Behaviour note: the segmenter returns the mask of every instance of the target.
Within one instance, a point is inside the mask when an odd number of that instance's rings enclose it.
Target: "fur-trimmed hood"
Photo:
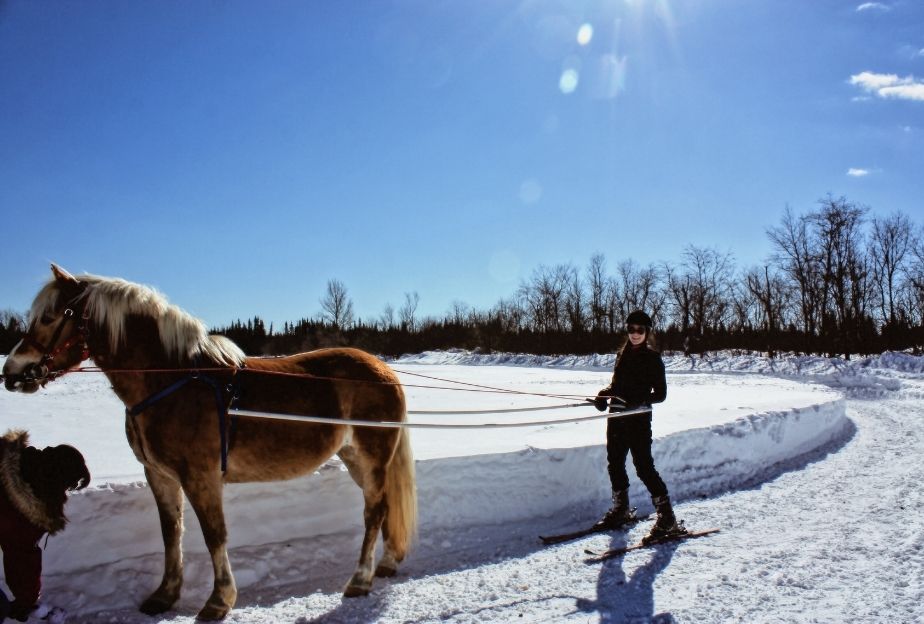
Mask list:
[[[60,501],[43,500],[23,478],[21,472],[21,462],[22,454],[29,445],[28,432],[20,430],[9,430],[0,439],[0,486],[13,506],[30,522],[52,534],[59,532],[65,527],[67,520],[63,512],[63,506]]]

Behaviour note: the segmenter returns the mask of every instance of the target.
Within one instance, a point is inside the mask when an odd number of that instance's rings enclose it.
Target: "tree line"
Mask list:
[[[357,320],[345,284],[331,279],[321,300],[321,317],[286,323],[281,332],[266,332],[258,317],[220,330],[253,353],[286,353],[323,346],[352,345],[388,355],[432,349],[458,348],[551,354],[611,351],[623,334],[623,320],[633,309],[644,309],[655,319],[660,348],[696,353],[708,350],[741,349],[774,353],[780,351],[846,356],[900,349],[919,351],[924,347],[924,230],[903,213],[870,218],[869,209],[841,197],[827,196],[802,215],[786,208],[779,223],[765,231],[773,251],[763,264],[738,268],[732,252],[688,244],[678,261],[641,265],[629,258],[618,262],[611,273],[603,253],[594,254],[585,268],[564,264],[538,267],[513,293],[487,310],[477,310],[457,300],[441,318],[415,316],[419,295],[406,292],[404,304],[397,310],[388,303],[379,319]]]
[[[688,244],[678,261],[643,264],[623,258],[610,273],[603,253],[596,253],[582,269],[568,263],[536,268],[511,295],[484,311],[455,300],[443,317],[418,317],[419,294],[406,292],[399,308],[387,303],[377,319],[357,319],[345,284],[331,279],[320,301],[321,315],[285,323],[281,329],[268,328],[260,317],[236,321],[215,331],[236,341],[248,354],[284,354],[328,346],[354,346],[387,356],[433,349],[456,348],[548,354],[608,352],[622,339],[624,318],[634,309],[645,309],[654,319],[660,349],[698,353],[711,350],[737,349],[775,353],[780,351],[845,356],[904,349],[920,352],[924,344],[924,230],[903,213],[870,218],[869,209],[841,197],[826,196],[813,209],[799,215],[787,207],[779,223],[766,231],[773,252],[760,266],[738,267],[731,251]],[[0,312],[0,350],[12,348],[22,330],[22,316]]]

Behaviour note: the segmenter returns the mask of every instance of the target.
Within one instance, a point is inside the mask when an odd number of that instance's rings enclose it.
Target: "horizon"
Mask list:
[[[376,320],[388,303],[398,310],[406,292],[420,294],[419,317],[442,317],[456,300],[483,311],[510,295],[540,267],[570,263],[583,273],[593,253],[604,253],[609,274],[626,258],[640,265],[679,261],[687,244],[732,253],[739,270],[759,264],[772,252],[765,230],[778,224],[787,206],[802,215],[828,194],[870,207],[872,217],[904,212],[920,228],[924,162],[924,5],[911,2],[756,2],[730,7],[718,2],[533,0],[514,3],[428,3],[396,0],[347,8],[310,3],[101,3],[48,5],[15,0],[0,4],[0,201],[8,231],[0,256],[7,273],[0,283],[0,307],[24,313],[55,262],[71,272],[119,277],[152,286],[213,328],[256,317],[275,327],[319,315],[327,280],[341,280],[363,321]]]

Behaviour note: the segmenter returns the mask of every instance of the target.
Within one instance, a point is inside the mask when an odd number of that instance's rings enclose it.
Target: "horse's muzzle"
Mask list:
[[[26,393],[34,393],[47,382],[49,371],[48,366],[36,363],[27,366],[22,372],[14,374],[6,374],[2,376],[4,387],[9,391],[16,391]]]

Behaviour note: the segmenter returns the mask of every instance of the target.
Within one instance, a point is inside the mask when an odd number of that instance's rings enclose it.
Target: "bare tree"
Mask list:
[[[888,326],[895,326],[902,312],[899,297],[900,279],[913,248],[914,240],[912,225],[909,219],[903,214],[897,212],[886,218],[873,218],[872,223],[872,231],[870,245],[871,251],[870,255],[873,280],[876,286],[882,323]]]
[[[512,333],[518,332],[526,327],[526,320],[527,314],[523,308],[516,299],[501,299],[488,314],[489,319],[497,323],[502,331]]]
[[[911,320],[920,324],[924,324],[924,226],[922,226],[916,234],[912,243],[912,258],[908,266],[906,277],[908,287],[906,288]]]
[[[569,265],[558,265],[552,268],[541,266],[535,270],[530,281],[522,283],[518,290],[518,294],[526,310],[532,326],[538,332],[554,331],[562,331],[566,326],[567,311],[565,306],[566,296],[574,269]]]
[[[691,275],[681,274],[675,266],[666,262],[663,267],[669,301],[673,311],[673,319],[684,336],[688,336],[692,325],[692,293],[693,289]]]
[[[339,329],[346,329],[352,326],[354,322],[353,304],[347,293],[347,290],[344,284],[338,280],[332,279],[327,282],[326,291],[325,296],[321,298],[322,313],[323,317],[335,327]]]
[[[591,330],[596,331],[601,331],[606,328],[607,312],[607,293],[608,281],[605,270],[605,260],[603,254],[595,253],[590,260],[587,271],[589,317]]]
[[[767,334],[768,352],[769,357],[774,357],[774,346],[778,332],[781,327],[784,313],[787,303],[788,288],[783,277],[775,273],[771,274],[770,267],[765,265],[762,269],[752,268],[745,276],[746,289],[754,298],[758,304],[757,318],[758,324],[763,326]]]
[[[717,330],[726,320],[726,315],[729,310],[732,288],[733,258],[731,252],[721,253],[715,249],[689,245],[684,250],[682,263],[684,284],[688,291],[690,321],[695,332],[700,333],[706,329]]]
[[[383,330],[391,329],[395,327],[395,310],[392,304],[389,301],[385,306],[382,313],[379,318],[379,324]]]
[[[572,266],[568,265],[564,279],[566,280],[566,287],[564,301],[565,312],[568,328],[574,332],[582,332],[587,329],[586,325],[588,317],[585,302],[585,289],[577,270]]]
[[[474,311],[464,302],[460,300],[454,300],[451,304],[450,308],[447,314],[449,321],[457,325],[465,325],[470,321],[474,313]]]
[[[819,201],[820,207],[817,211],[809,214],[808,219],[814,227],[824,287],[822,293],[822,331],[832,340],[828,346],[830,353],[843,352],[848,359],[860,340],[860,324],[866,314],[870,296],[867,258],[863,251],[861,226],[867,209],[842,198],[835,199],[830,196]]]
[[[664,300],[663,296],[659,289],[659,273],[655,266],[640,267],[631,259],[620,262],[617,268],[617,291],[622,295],[618,305],[618,314],[622,320],[632,311],[639,309],[644,310],[655,319],[659,316]]]
[[[409,331],[414,331],[416,327],[416,312],[420,299],[419,294],[415,291],[411,293],[405,293],[405,301],[399,312],[399,315],[402,329]]]
[[[823,286],[819,258],[812,242],[807,218],[795,216],[787,205],[780,227],[767,229],[767,234],[775,248],[772,259],[780,268],[793,286],[798,295],[799,306],[798,311],[803,331],[812,338],[817,335],[820,321]]]
[[[730,332],[739,331],[750,331],[760,324],[760,305],[747,286],[747,282],[737,282],[733,284],[729,304],[729,324],[727,328]]]

